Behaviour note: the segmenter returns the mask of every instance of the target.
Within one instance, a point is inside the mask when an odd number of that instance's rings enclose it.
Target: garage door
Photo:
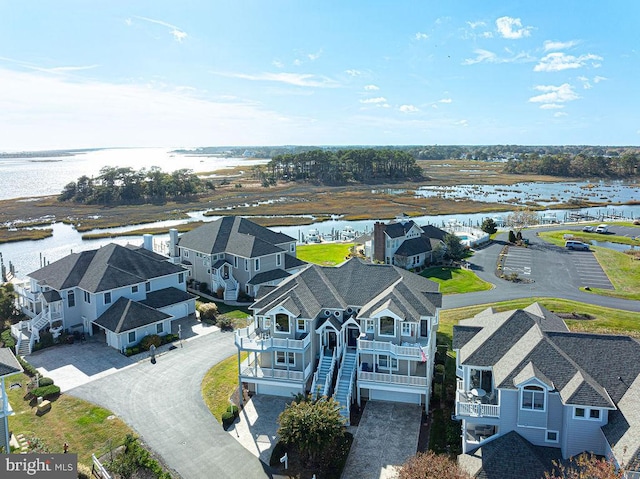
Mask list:
[[[276,385],[266,384],[256,384],[257,394],[264,394],[276,396],[289,397],[289,398],[298,393],[302,392],[302,388],[298,389],[294,387],[286,387]]]
[[[421,395],[414,393],[404,393],[392,391],[377,390],[373,389],[374,390],[370,390],[370,399],[375,400],[387,401],[400,402],[414,404],[421,404]]]

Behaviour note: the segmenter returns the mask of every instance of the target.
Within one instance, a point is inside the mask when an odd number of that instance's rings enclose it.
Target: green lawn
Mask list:
[[[221,416],[227,409],[230,403],[229,399],[238,386],[238,359],[236,353],[210,369],[205,376],[202,382],[201,388],[202,396],[207,406],[218,422],[222,423]],[[241,356],[242,360],[246,359],[248,353],[244,352]]]
[[[440,293],[447,294],[464,293],[489,290],[493,287],[491,284],[481,279],[472,271],[459,268],[447,267],[432,267],[424,270],[419,274],[440,284]]]
[[[50,453],[62,453],[64,442],[69,443],[69,452],[78,454],[78,461],[88,467],[92,466],[91,454],[101,455],[123,444],[127,434],[136,435],[122,420],[116,417],[109,411],[94,404],[63,394],[53,401],[51,410],[41,416],[35,415],[35,407],[25,400],[26,386],[29,379],[25,374],[8,377],[5,381],[8,391],[9,401],[16,414],[9,417],[9,428],[15,435],[22,434],[28,439],[32,437],[38,438]],[[9,390],[9,385],[18,382],[22,384],[21,388]]]
[[[592,249],[596,258],[613,285],[615,290],[592,288],[589,291],[597,294],[635,300],[640,300],[640,263],[630,255],[606,248],[593,246]],[[627,237],[602,235],[593,233],[573,232],[580,240],[587,242],[591,239],[629,244],[635,244],[640,246],[640,242]],[[559,246],[564,246],[563,234],[573,233],[567,230],[562,231],[542,232],[538,235],[543,239]]]
[[[334,266],[343,262],[350,256],[350,249],[355,245],[352,243],[322,243],[318,244],[301,245],[297,247],[297,258],[310,263],[318,264],[324,266]]]
[[[595,319],[589,320],[566,320],[568,327],[573,331],[579,331],[608,334],[621,334],[640,337],[640,318],[637,312],[632,312],[586,304],[574,301],[552,298],[533,297],[490,304],[477,305],[441,311],[438,333],[444,335],[451,343],[453,327],[459,320],[469,318],[489,307],[493,307],[498,311],[502,311],[523,308],[536,301],[549,310],[558,313],[567,313],[588,314]]]

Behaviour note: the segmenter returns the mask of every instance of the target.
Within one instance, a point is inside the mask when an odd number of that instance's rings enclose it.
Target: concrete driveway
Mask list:
[[[143,437],[147,445],[163,458],[167,465],[185,479],[236,478],[270,478],[269,469],[226,432],[210,413],[205,405],[200,392],[201,383],[205,373],[215,364],[237,352],[233,340],[233,333],[216,332],[185,342],[183,346],[158,357],[155,365],[146,360],[68,391],[69,394],[100,405],[111,410]]]
[[[418,405],[376,401],[367,401],[356,432],[349,456],[342,474],[342,479],[389,479],[397,477],[397,466],[401,465],[410,457],[416,454],[422,417],[422,408]]]

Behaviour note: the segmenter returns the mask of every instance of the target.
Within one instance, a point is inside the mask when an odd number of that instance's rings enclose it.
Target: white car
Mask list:
[[[590,225],[586,225],[588,226],[584,226],[582,230],[584,232],[593,232],[595,229],[595,227]]]
[[[602,225],[597,226],[595,230],[596,233],[600,233],[603,234],[608,232],[608,226],[604,224],[600,224]]]

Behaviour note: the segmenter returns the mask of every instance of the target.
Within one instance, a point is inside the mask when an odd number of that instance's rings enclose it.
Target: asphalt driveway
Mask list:
[[[155,364],[143,361],[112,374],[70,390],[69,394],[100,405],[111,410],[135,430],[154,451],[162,457],[167,464],[185,479],[236,478],[261,478],[270,477],[267,467],[225,431],[210,413],[203,401],[200,391],[200,386],[205,373],[215,364],[237,352],[233,342],[233,333],[215,332],[186,342],[183,346],[160,356]]]

